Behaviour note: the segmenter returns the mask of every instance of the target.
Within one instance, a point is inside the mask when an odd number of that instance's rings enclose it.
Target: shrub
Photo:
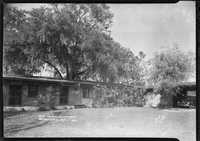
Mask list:
[[[172,107],[173,105],[173,95],[174,97],[179,90],[179,88],[177,87],[175,87],[174,83],[168,80],[162,80],[164,81],[160,81],[157,85],[155,89],[155,93],[158,94],[162,95],[161,96],[160,103],[158,106],[161,108],[165,108]]]

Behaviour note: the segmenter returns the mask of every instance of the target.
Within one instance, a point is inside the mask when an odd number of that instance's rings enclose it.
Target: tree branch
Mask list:
[[[46,60],[41,60],[46,63],[50,66],[54,68],[54,69],[59,75],[62,80],[63,78],[63,76],[62,75],[56,66],[55,66],[50,62]]]

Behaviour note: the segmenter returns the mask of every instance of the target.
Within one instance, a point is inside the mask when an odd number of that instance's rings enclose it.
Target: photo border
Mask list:
[[[1,51],[1,65],[2,67],[3,61],[3,9],[5,4],[14,3],[121,3],[128,4],[126,3],[135,4],[139,4],[137,3],[144,4],[150,4],[171,3],[175,3],[179,1],[177,0],[127,0],[115,0],[117,1],[111,0],[61,0],[52,0],[54,1],[48,0],[33,0],[28,2],[27,0],[3,0],[1,3],[1,35],[0,37],[2,37],[0,42],[2,47],[1,48],[0,53]],[[56,141],[66,140],[64,141],[71,140],[78,140],[76,141],[83,140],[133,140],[131,141],[139,140],[148,141],[152,140],[155,141],[159,140],[164,141],[177,141],[177,139],[171,138],[112,138],[108,138],[104,137],[96,138],[91,137],[77,138],[78,137],[70,138],[66,137],[66,138],[61,137],[55,138],[37,138],[39,137],[33,138],[25,138],[21,137],[17,138],[11,138],[3,137],[3,96],[2,93],[0,98],[1,100],[0,104],[1,108],[1,132],[1,139],[8,141],[15,140],[36,141],[34,140],[41,141],[39,140],[45,141],[53,140]],[[197,65],[196,70],[196,137],[197,141],[200,141],[199,119],[200,115],[199,110],[199,104],[200,96],[198,95],[199,91],[199,86],[200,76],[199,78],[198,73],[200,70],[200,65]],[[198,49],[198,48],[200,44],[200,28],[197,27],[200,27],[200,1],[196,1],[196,64],[199,64],[198,60],[200,60],[200,55],[199,57],[200,49]],[[3,73],[2,68],[1,66],[0,72],[1,74],[1,78],[3,77],[2,75]],[[1,80],[1,86],[0,88],[3,93],[2,84],[2,79]]]

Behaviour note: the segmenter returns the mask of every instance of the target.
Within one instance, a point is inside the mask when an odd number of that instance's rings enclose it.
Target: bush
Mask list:
[[[164,81],[160,81],[157,85],[155,89],[155,93],[158,94],[162,95],[161,96],[160,103],[158,106],[161,108],[166,108],[173,107],[173,95],[174,97],[179,90],[179,88],[177,87],[175,87],[174,83],[170,81],[166,80],[162,80]]]

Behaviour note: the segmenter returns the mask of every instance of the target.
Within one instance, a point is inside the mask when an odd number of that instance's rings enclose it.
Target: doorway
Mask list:
[[[68,104],[69,88],[68,86],[63,86],[62,89],[60,96],[60,104],[63,105]]]
[[[22,91],[22,86],[20,85],[10,85],[9,100],[9,105],[14,106],[20,106],[21,105]]]

